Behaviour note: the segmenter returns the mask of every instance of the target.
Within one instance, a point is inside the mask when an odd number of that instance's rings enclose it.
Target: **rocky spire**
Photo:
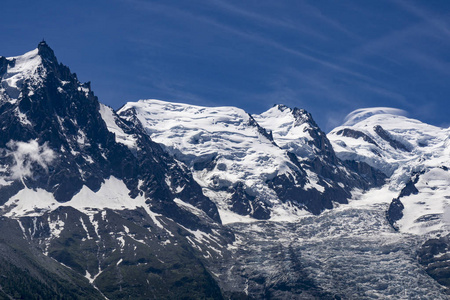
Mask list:
[[[38,53],[44,61],[46,61],[57,65],[58,63],[57,59],[53,51],[43,39],[38,45]]]

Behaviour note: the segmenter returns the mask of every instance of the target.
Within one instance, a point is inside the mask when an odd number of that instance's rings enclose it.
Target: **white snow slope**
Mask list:
[[[42,66],[42,60],[38,53],[38,49],[35,49],[20,56],[6,58],[11,64],[7,66],[6,71],[0,79],[1,83],[0,92],[13,102],[15,102],[19,95],[22,87],[25,80],[34,85],[41,83],[45,75],[45,70]],[[33,93],[32,89],[29,93]]]
[[[280,202],[273,190],[268,187],[266,181],[272,179],[277,175],[292,172],[296,167],[290,160],[286,153],[289,148],[296,147],[302,151],[305,157],[311,155],[309,148],[303,147],[304,143],[308,138],[308,134],[303,131],[303,127],[292,128],[289,133],[282,137],[283,122],[287,124],[293,121],[287,112],[283,114],[285,119],[279,119],[280,125],[276,126],[279,130],[273,131],[276,144],[281,143],[279,147],[258,131],[258,127],[251,124],[251,116],[241,109],[233,107],[204,107],[178,103],[173,103],[156,100],[142,100],[132,103],[128,103],[117,112],[122,117],[128,118],[124,112],[134,110],[138,119],[152,139],[156,142],[161,144],[173,155],[180,160],[189,165],[197,182],[203,187],[205,194],[215,201],[219,208],[223,222],[227,223],[239,221],[250,221],[252,220],[235,214],[230,211],[228,198],[230,194],[223,190],[239,182],[243,182],[247,193],[273,205],[272,212],[272,220],[288,220],[296,216],[306,214]],[[259,123],[271,122],[273,115],[277,113],[278,109],[274,108],[264,114],[254,117]],[[321,191],[325,188],[316,183],[315,174],[309,174],[309,183],[303,188]],[[196,170],[195,164],[207,162],[215,159],[215,167],[211,170],[206,169]],[[289,147],[282,147],[287,143]]]

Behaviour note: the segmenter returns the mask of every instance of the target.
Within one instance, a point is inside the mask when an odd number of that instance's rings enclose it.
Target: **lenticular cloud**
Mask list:
[[[343,125],[347,126],[351,126],[374,115],[381,114],[388,114],[393,115],[406,116],[407,112],[401,109],[385,107],[374,107],[372,108],[366,108],[358,109],[348,114],[344,120],[345,123]]]

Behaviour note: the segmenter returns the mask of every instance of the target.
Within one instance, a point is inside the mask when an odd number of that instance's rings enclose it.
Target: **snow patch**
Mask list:
[[[20,91],[26,81],[30,83],[29,86],[34,86],[42,84],[46,74],[42,64],[42,60],[38,52],[37,48],[20,56],[5,58],[13,63],[7,66],[6,71],[1,78],[1,86],[10,98],[10,102],[15,102],[20,95]]]
[[[20,229],[21,228],[24,238],[25,239],[27,239],[26,233],[25,229],[23,225],[19,219],[17,219],[17,221],[19,225]]]
[[[114,210],[122,210],[126,209],[133,210],[141,207],[145,210],[157,227],[167,231],[169,235],[174,236],[171,232],[167,230],[157,218],[162,215],[152,212],[148,205],[144,196],[138,196],[134,199],[129,196],[129,191],[124,182],[112,176],[108,179],[106,179],[97,192],[90,190],[87,186],[83,186],[81,190],[68,202],[60,203],[55,200],[53,194],[41,189],[34,189],[25,188],[20,191],[9,199],[0,209],[6,217],[18,218],[24,216],[39,216],[48,211],[52,211],[59,207],[72,207],[88,215],[98,237],[98,222],[94,221],[94,216],[97,211],[101,210],[101,217],[106,221],[106,208]],[[85,221],[81,221],[83,227],[84,222]],[[91,238],[89,234],[87,238]],[[85,230],[88,232],[86,226]]]
[[[199,216],[206,216],[205,212],[204,212],[200,209],[192,205],[181,200],[182,199],[175,198],[174,201],[179,207],[187,210]]]
[[[116,121],[116,117],[112,109],[106,105],[100,104],[100,109],[99,111],[101,115],[107,126],[107,130],[115,134],[115,138],[116,142],[124,145],[131,149],[137,149],[137,142],[136,138],[131,135],[127,134],[117,125]]]
[[[51,238],[49,239],[59,238],[62,231],[63,231],[65,224],[66,223],[62,220],[61,220],[59,215],[58,215],[56,220],[51,220],[50,215],[48,218],[48,223],[51,235]]]
[[[82,226],[86,233],[87,238],[88,240],[91,239],[92,239],[92,238],[89,233],[87,226],[86,226],[82,217],[80,217],[80,221]]]

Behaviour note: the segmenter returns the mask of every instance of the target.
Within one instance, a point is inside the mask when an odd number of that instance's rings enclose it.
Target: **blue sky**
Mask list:
[[[384,0],[350,1],[305,1],[295,0],[266,1],[262,0],[234,1],[223,0],[183,1],[100,0],[96,1],[40,1],[4,0],[1,7],[0,38],[0,55],[7,56],[19,55],[35,48],[40,40],[45,39],[55,52],[59,60],[75,71],[81,81],[91,81],[93,90],[102,102],[117,109],[126,102],[151,98],[209,106],[230,105],[242,108],[251,113],[261,113],[277,103],[303,108],[311,112],[319,125],[327,131],[340,124],[346,115],[357,108],[383,106],[399,108],[407,111],[409,116],[439,126],[450,127],[450,1],[441,0],[419,1]]]

